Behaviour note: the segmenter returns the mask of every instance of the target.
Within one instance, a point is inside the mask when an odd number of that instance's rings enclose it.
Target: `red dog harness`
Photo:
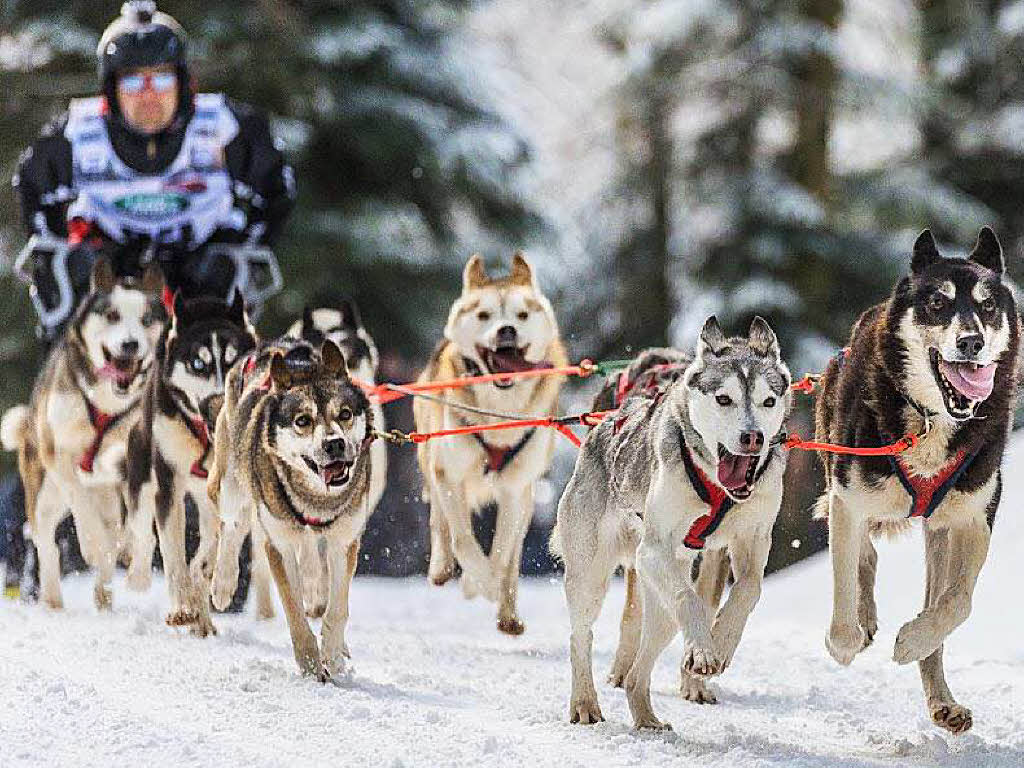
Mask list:
[[[888,458],[891,468],[911,498],[911,503],[908,518],[929,518],[977,457],[977,452],[968,454],[962,449],[934,475],[926,478],[911,472],[901,456],[891,454]],[[836,353],[837,370],[841,373],[850,351],[848,347]],[[907,395],[901,393],[913,408],[925,417],[925,410]]]
[[[911,473],[900,456],[889,456],[892,469],[911,498],[911,506],[908,518],[922,517],[928,519],[941,503],[949,491],[953,489],[960,478],[973,462],[978,453],[968,454],[962,450],[934,476],[927,478]]]
[[[211,444],[208,427],[204,419],[200,417],[192,417],[187,414],[183,413],[186,425],[194,438],[199,442],[201,449],[201,454],[192,464],[190,468],[190,474],[196,477],[204,479],[208,477],[208,472],[204,465],[209,453]]]
[[[694,461],[689,448],[683,443],[681,450],[684,465],[692,487],[703,502],[709,505],[709,511],[695,520],[684,539],[684,545],[689,549],[700,550],[704,548],[706,539],[716,531],[727,513],[735,504],[723,488],[712,482]]]
[[[725,516],[736,504],[723,488],[709,478],[694,461],[690,449],[685,443],[683,434],[680,429],[680,445],[683,462],[692,487],[702,501],[709,506],[708,512],[695,520],[684,538],[684,545],[689,549],[700,550],[704,548],[706,539],[717,530]],[[769,452],[768,456],[758,469],[754,481],[755,482],[763,475],[770,463],[774,452]]]
[[[472,434],[487,454],[487,461],[484,472],[486,474],[490,472],[500,473],[516,456],[526,445],[535,433],[536,428],[531,428],[524,435],[521,440],[512,446],[502,447],[497,447],[487,443],[477,432]]]
[[[79,467],[83,472],[92,473],[94,469],[94,462],[106,434],[124,415],[127,411],[112,415],[100,411],[90,402],[86,396],[82,393],[87,409],[89,419],[94,431],[94,437],[89,447],[79,461]]]

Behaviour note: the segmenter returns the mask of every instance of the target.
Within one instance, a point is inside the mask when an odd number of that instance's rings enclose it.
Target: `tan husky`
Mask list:
[[[456,560],[463,569],[462,586],[467,598],[479,594],[499,603],[498,629],[517,636],[526,629],[516,610],[518,576],[523,542],[533,514],[535,481],[549,469],[554,445],[553,429],[523,428],[447,438],[418,445],[418,457],[430,504],[431,551],[428,577],[439,586],[453,576]],[[567,362],[553,309],[537,285],[531,267],[521,253],[514,254],[509,276],[490,279],[478,254],[471,258],[464,269],[462,293],[451,309],[442,341],[418,381],[422,383],[488,373],[506,373],[563,365]],[[426,432],[504,420],[473,412],[460,406],[534,418],[556,414],[561,375],[522,379],[507,379],[445,392],[445,403],[420,398],[413,404],[417,431]],[[473,536],[471,515],[491,500],[499,509],[490,557],[485,555]]]

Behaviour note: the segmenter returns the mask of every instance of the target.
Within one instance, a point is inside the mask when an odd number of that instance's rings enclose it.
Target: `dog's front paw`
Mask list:
[[[941,702],[930,705],[930,712],[932,720],[936,725],[955,734],[961,734],[972,728],[973,720],[971,710],[954,702]]]
[[[500,632],[513,636],[517,636],[522,635],[525,631],[525,625],[519,617],[513,615],[511,616],[499,616],[497,623],[497,627]]]
[[[430,558],[428,570],[428,578],[435,586],[442,586],[454,576],[455,572],[455,563],[454,559],[450,554],[446,555],[436,555],[432,550]]]
[[[481,596],[490,602],[497,602],[498,588],[497,581],[491,576],[479,577],[475,577],[464,572],[461,581],[461,585],[465,599],[471,599],[477,596]]]
[[[215,571],[214,577],[211,583],[211,599],[214,606],[217,610],[222,611],[226,610],[230,606],[237,584],[237,571],[233,577],[223,575],[219,571]]]
[[[573,699],[570,704],[569,713],[569,717],[570,723],[575,723],[587,725],[605,721],[596,697],[582,697]]]
[[[688,673],[696,677],[710,677],[720,674],[723,670],[723,664],[710,649],[700,648],[691,648],[686,651],[683,662],[683,669]]]
[[[673,731],[672,724],[659,720],[652,712],[636,719],[633,726],[638,730],[669,731]]]
[[[826,637],[826,646],[831,656],[839,663],[844,666],[848,666],[854,658],[865,646],[865,634],[858,624],[841,624],[833,622]]]
[[[147,563],[143,564],[140,559],[133,558],[132,562],[128,569],[126,580],[127,588],[137,592],[145,592],[149,590],[152,582],[152,577],[151,564]]]
[[[900,630],[895,643],[893,654],[893,660],[900,664],[905,664],[915,661],[919,661],[930,655],[941,645],[944,638],[935,628],[932,622],[924,617],[920,616],[905,624]]]
[[[94,603],[97,609],[101,611],[107,611],[111,610],[112,604],[112,593],[110,589],[104,585],[98,584],[94,586]]]
[[[680,691],[684,699],[693,703],[700,704],[717,704],[717,699],[713,692],[709,689],[703,679],[699,678],[683,673],[681,677]]]
[[[61,595],[44,595],[41,600],[47,609],[57,611],[63,610],[63,603]]]
[[[198,617],[195,612],[187,608],[179,607],[181,608],[172,608],[165,618],[166,624],[170,626],[189,626],[196,623]]]
[[[353,670],[350,665],[349,660],[350,656],[346,648],[341,652],[329,655],[324,655],[321,660],[321,665],[328,674],[328,678],[337,681],[343,678],[351,676]]]

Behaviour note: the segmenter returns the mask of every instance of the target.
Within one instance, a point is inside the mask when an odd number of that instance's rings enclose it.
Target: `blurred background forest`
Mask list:
[[[951,254],[969,247],[982,223],[993,225],[1002,239],[1013,276],[1020,278],[1024,218],[1024,0],[750,0],[491,0],[441,0],[193,2],[167,0],[159,5],[187,28],[200,90],[221,91],[265,109],[296,173],[299,202],[278,250],[287,285],[262,318],[261,331],[276,334],[306,305],[330,305],[343,296],[355,298],[382,353],[382,378],[403,382],[414,376],[437,341],[465,259],[478,250],[502,268],[515,248],[525,248],[556,308],[572,359],[622,357],[651,344],[689,345],[711,311],[737,332],[762,313],[777,330],[793,372],[816,371],[845,339],[859,311],[882,299],[907,265],[914,235],[928,225]],[[71,97],[95,90],[94,48],[100,32],[118,12],[120,1],[0,0],[0,176],[10,178],[20,152]],[[363,571],[398,575],[425,571],[428,527],[411,448],[392,448],[389,489],[365,536]],[[14,198],[5,182],[0,202],[0,409],[26,399],[39,361],[31,305],[9,268],[24,239]],[[793,455],[770,568],[778,568],[823,547],[825,531],[808,519],[820,472],[811,456]],[[550,569],[543,542],[575,453],[566,441],[543,488],[524,560],[527,573]],[[562,410],[585,409],[594,386],[570,388]],[[408,406],[390,405],[389,426],[412,427]],[[809,402],[794,413],[794,429],[809,432]]]

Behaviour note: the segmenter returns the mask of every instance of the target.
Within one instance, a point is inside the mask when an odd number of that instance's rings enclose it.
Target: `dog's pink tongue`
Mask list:
[[[996,363],[977,367],[969,363],[950,363],[940,359],[940,370],[949,383],[963,395],[971,400],[985,400],[993,391]]]
[[[528,371],[551,368],[552,364],[546,361],[542,361],[534,363],[527,360],[522,356],[518,354],[507,354],[500,352],[493,353],[493,361],[497,364],[495,367],[501,370],[494,371],[504,373]]]
[[[720,460],[717,473],[719,483],[728,490],[732,490],[744,487],[746,483],[746,475],[753,457],[749,456],[739,456],[727,453],[724,458]]]
[[[130,383],[133,378],[133,374],[122,370],[113,363],[108,361],[97,371],[98,375],[103,378],[114,380],[122,384]]]

